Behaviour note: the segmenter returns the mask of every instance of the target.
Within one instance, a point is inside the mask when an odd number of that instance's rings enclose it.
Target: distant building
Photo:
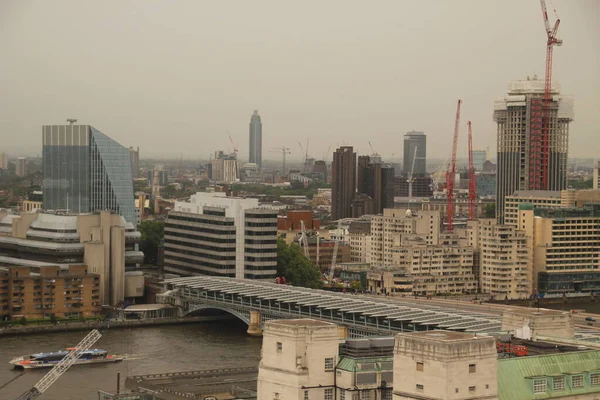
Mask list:
[[[146,171],[146,178],[148,186],[152,186],[154,182],[154,174],[156,170],[158,177],[158,186],[163,187],[168,186],[169,180],[168,171],[163,169],[165,168],[161,165],[157,165],[154,169]]]
[[[242,167],[241,181],[249,183],[261,183],[261,173],[258,164],[252,163],[247,163]]]
[[[251,117],[249,128],[249,155],[248,162],[257,164],[262,169],[262,123],[261,118],[257,110],[254,110],[253,114]]]
[[[480,172],[476,174],[476,189],[477,197],[494,197],[496,194],[496,172]]]
[[[222,151],[215,152],[215,157],[211,161],[210,175],[209,178],[217,182],[231,183],[239,180],[238,164],[237,157],[233,154],[227,155]]]
[[[356,189],[356,168],[357,158],[352,146],[344,146],[339,148],[333,153],[332,174],[332,219],[335,220],[342,218],[347,218],[352,217],[352,205]]]
[[[412,191],[412,197],[433,197],[433,179],[429,176],[413,176]],[[393,177],[394,185],[394,197],[408,197],[409,193],[409,189],[408,176],[405,174]]]
[[[558,84],[553,84],[551,89],[552,101],[549,107],[549,144],[548,153],[541,147],[543,128],[543,98],[545,89],[544,80],[532,79],[510,82],[506,96],[495,101],[493,118],[497,124],[498,146],[497,188],[496,217],[500,223],[504,223],[504,199],[518,190],[549,190],[556,191],[566,189],[567,183],[567,157],[569,137],[569,124],[574,118],[572,98],[561,96]]]
[[[417,148],[416,153],[416,158],[414,161],[414,174],[418,175],[422,175],[426,174],[426,135],[422,132],[417,132],[413,131],[405,134],[404,137],[404,149],[403,168],[403,172],[407,174],[411,172],[414,156],[415,158],[415,148]]]
[[[140,176],[139,155],[139,147],[135,150],[134,151],[133,147],[129,147],[130,165],[131,163],[132,178],[137,180]]]
[[[32,212],[39,209],[41,210],[42,208],[42,204],[44,204],[40,201],[23,200],[21,207],[21,211],[26,212]]]
[[[66,210],[76,213],[83,213],[106,210],[110,210],[120,214],[129,222],[136,225],[137,217],[134,202],[134,193],[129,150],[90,125],[45,125],[43,129],[43,205],[45,210]]]
[[[487,159],[487,152],[484,150],[473,150],[472,155],[473,153],[473,161],[474,167],[476,171],[483,171],[483,166],[484,164]]]
[[[9,169],[8,168],[8,165],[9,159],[7,154],[3,152],[1,153],[0,154],[0,169],[5,170]]]
[[[16,161],[16,175],[19,177],[25,177],[27,174],[27,159],[24,157],[18,157]]]
[[[207,275],[242,278],[271,280],[276,278],[277,254],[277,211],[273,209],[259,208],[258,199],[225,197],[225,193],[195,193],[188,202],[176,202],[165,223],[165,237],[164,268],[166,272],[183,276],[194,275]]]
[[[316,230],[320,229],[320,220],[314,218],[313,211],[309,210],[288,210],[285,215],[278,216],[277,221],[277,229],[280,231],[290,231],[288,230],[301,231],[301,221],[303,221],[305,225],[305,229],[310,230]]]
[[[315,173],[321,174],[321,180],[324,182],[328,182],[328,169],[326,161],[322,160],[316,160],[313,166],[313,173],[317,174]]]
[[[600,163],[599,161],[595,161],[594,165],[593,174],[593,189],[597,189],[596,190],[600,189],[600,172],[599,174],[600,168]]]
[[[366,194],[373,200],[373,208],[371,213],[379,214],[382,213],[384,208],[393,208],[394,194],[394,171],[392,167],[381,164],[381,162],[373,162],[369,156],[358,156],[357,177],[357,194]],[[353,210],[353,217],[358,217],[362,215],[358,210]]]

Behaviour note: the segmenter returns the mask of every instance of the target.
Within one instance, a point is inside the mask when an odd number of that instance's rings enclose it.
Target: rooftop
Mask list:
[[[561,199],[561,191],[533,190],[517,190],[513,195],[507,197],[536,198],[554,198]]]
[[[316,327],[331,327],[337,325],[327,322],[318,320],[310,319],[290,319],[286,320],[272,320],[268,323],[272,325],[291,326],[295,326]]]
[[[467,341],[472,340],[478,336],[471,333],[460,332],[452,331],[435,330],[431,331],[424,331],[405,333],[401,333],[397,335],[404,336],[414,338],[420,338],[430,340],[446,342]],[[480,336],[483,337],[489,337],[487,336]]]

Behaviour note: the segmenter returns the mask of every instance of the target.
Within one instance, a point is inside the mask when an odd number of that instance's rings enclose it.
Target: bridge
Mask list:
[[[158,302],[179,306],[184,314],[200,313],[210,310],[222,310],[235,316],[247,324],[249,335],[260,335],[262,331],[262,324],[269,319],[312,318],[335,323],[341,327],[340,335],[344,337],[388,336],[398,332],[440,329],[478,333],[501,332],[501,316],[451,308],[441,306],[403,302],[398,299],[383,297],[381,299],[277,284],[253,280],[203,276],[165,279],[166,292],[156,297]]]

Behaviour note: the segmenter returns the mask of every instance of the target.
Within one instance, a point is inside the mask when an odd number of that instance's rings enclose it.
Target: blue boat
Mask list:
[[[68,349],[55,352],[37,353],[16,358],[9,362],[15,367],[13,368],[20,369],[47,368],[52,367],[59,363],[70,351],[75,350],[74,348],[68,348]],[[109,355],[105,350],[99,349],[88,349],[90,350],[83,351],[74,365],[118,362],[123,360],[123,357],[115,355]]]

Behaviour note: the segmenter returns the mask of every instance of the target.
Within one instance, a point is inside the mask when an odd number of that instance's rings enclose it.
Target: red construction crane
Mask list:
[[[562,45],[563,41],[557,38],[557,34],[560,22],[558,17],[553,27],[551,27],[548,18],[545,0],[540,0],[545,28],[547,36],[546,51],[545,86],[543,101],[541,104],[538,98],[532,100],[531,118],[530,161],[530,189],[535,190],[548,190],[548,184],[549,147],[550,137],[549,130],[550,120],[550,111],[552,99],[551,90],[552,69],[553,47]]]
[[[449,232],[453,232],[454,202],[454,185],[456,169],[456,156],[459,132],[460,114],[460,108],[462,101],[458,99],[457,107],[454,130],[452,153],[451,159],[446,176],[447,198],[447,226]]]
[[[472,140],[472,134],[471,121],[468,121],[468,148],[469,170],[469,220],[475,220],[475,211],[476,189],[476,178],[475,174],[473,157]]]
[[[237,155],[238,151],[238,149],[233,140],[231,136],[232,135],[228,135],[233,148],[233,153]]]

